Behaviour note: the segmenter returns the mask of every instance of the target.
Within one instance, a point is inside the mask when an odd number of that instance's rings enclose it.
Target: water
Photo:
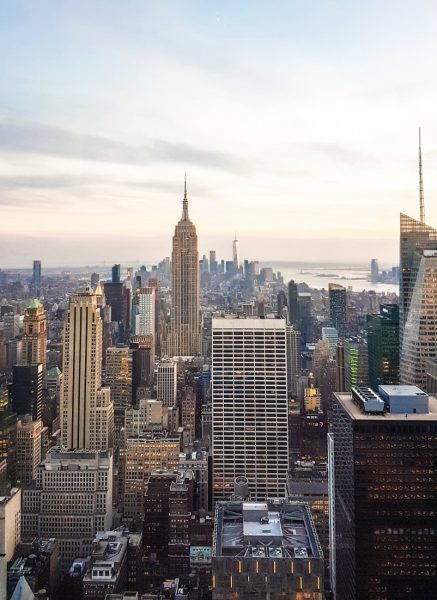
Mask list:
[[[386,283],[373,283],[368,281],[369,273],[369,267],[365,265],[361,264],[352,265],[336,263],[311,263],[280,261],[260,263],[261,267],[271,266],[275,272],[281,271],[285,283],[292,279],[297,283],[306,283],[309,287],[319,289],[328,288],[329,283],[337,283],[351,289],[355,292],[359,292],[365,290],[373,290],[379,293],[394,293],[399,294],[399,288],[398,284]],[[391,270],[391,267],[380,267],[380,271],[386,271]]]

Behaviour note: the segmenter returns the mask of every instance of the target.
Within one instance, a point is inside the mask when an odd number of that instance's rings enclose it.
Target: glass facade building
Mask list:
[[[399,384],[399,309],[398,305],[381,305],[379,314],[367,315],[367,337],[368,359],[369,385],[376,392],[379,385],[388,384]]]
[[[330,283],[329,286],[329,302],[330,322],[330,326],[336,328],[339,337],[344,337],[347,332],[347,301],[346,288],[338,284]]]
[[[330,533],[332,583],[337,600],[430,600],[437,598],[437,398],[429,397],[429,412],[424,414],[411,414],[387,412],[364,412],[352,394],[337,392],[334,396],[334,409],[333,430],[329,437]]]

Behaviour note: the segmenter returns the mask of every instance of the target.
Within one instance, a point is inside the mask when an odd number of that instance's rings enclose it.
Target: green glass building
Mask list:
[[[390,384],[395,385],[399,383],[399,305],[392,305],[384,304],[380,306],[380,312],[376,314],[367,315],[367,337],[368,359],[369,383],[370,387],[376,392],[378,391],[378,386]]]

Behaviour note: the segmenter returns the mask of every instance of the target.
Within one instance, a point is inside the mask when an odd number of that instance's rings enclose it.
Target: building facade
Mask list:
[[[232,493],[235,477],[246,476],[249,480],[252,498],[259,499],[284,496],[288,462],[288,430],[286,332],[285,320],[279,319],[253,319],[213,318],[212,324],[212,438],[214,463],[213,476],[213,490],[214,500],[227,500]]]

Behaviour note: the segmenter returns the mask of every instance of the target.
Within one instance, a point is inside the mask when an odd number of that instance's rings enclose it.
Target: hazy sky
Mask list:
[[[0,13],[0,267],[26,266],[36,257],[51,265],[139,260],[148,263],[170,254],[173,228],[180,216],[184,174],[187,170],[191,217],[197,226],[201,253],[216,248],[219,257],[229,258],[235,229],[238,234],[242,256],[255,259],[310,260],[367,260],[375,256],[383,263],[397,262],[399,211],[418,216],[417,127],[422,126],[426,211],[428,224],[437,226],[437,138],[437,6],[434,1],[366,0],[237,1],[101,0],[1,0]]]

